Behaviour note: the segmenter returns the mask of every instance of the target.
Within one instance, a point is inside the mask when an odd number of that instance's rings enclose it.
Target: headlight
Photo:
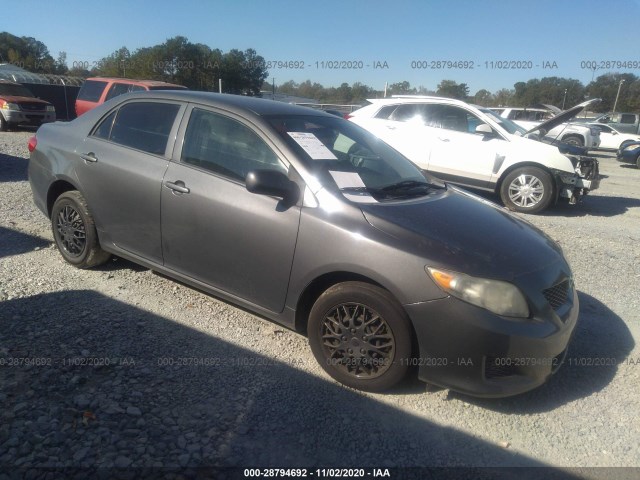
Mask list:
[[[46,111],[49,112],[55,112],[55,107],[52,105],[47,105],[46,107]]]
[[[19,105],[14,103],[6,102],[2,107],[2,109],[7,110],[20,110]]]
[[[437,285],[446,292],[464,301],[488,310],[502,316],[527,318],[530,314],[527,302],[524,296],[516,286],[507,282],[473,277],[462,273],[427,267],[428,272]]]
[[[627,146],[622,150],[627,151],[628,151],[637,149],[640,145],[636,144],[638,143],[634,143]]]

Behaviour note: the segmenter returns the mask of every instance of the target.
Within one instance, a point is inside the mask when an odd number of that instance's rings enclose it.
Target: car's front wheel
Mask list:
[[[84,197],[77,191],[68,191],[59,196],[53,205],[51,217],[53,236],[57,247],[65,260],[76,267],[86,269],[105,263],[111,256],[100,247],[94,221],[89,211]]]
[[[389,388],[401,381],[407,373],[412,345],[412,329],[405,311],[389,292],[379,287],[364,282],[345,282],[329,287],[317,300],[311,309],[308,325],[308,332],[310,347],[317,361],[330,376],[349,387],[367,391],[381,391]]]
[[[0,112],[0,131],[4,131],[3,132],[8,130],[8,123],[4,118],[2,114]]]
[[[500,194],[502,200],[506,207],[512,210],[525,213],[537,213],[548,207],[553,198],[553,181],[551,175],[542,169],[535,167],[522,167],[514,170],[505,177],[501,185]]]

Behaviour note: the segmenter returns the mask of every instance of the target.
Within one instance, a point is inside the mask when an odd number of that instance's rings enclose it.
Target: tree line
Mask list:
[[[131,51],[124,47],[97,61],[76,61],[69,68],[64,51],[55,60],[44,44],[32,37],[18,37],[6,32],[0,32],[0,63],[12,63],[33,72],[80,76],[110,76],[159,80],[183,85],[196,90],[217,91],[222,80],[222,92],[258,96],[264,90],[313,99],[321,103],[346,104],[360,104],[369,98],[382,98],[385,94],[385,89],[375,89],[360,82],[342,84],[338,87],[326,87],[309,79],[299,83],[292,80],[276,85],[267,82],[268,72],[264,58],[253,49],[222,51],[200,43],[193,43],[183,36],[171,38],[160,44]],[[540,104],[548,104],[568,108],[590,98],[602,98],[601,102],[591,109],[597,112],[612,111],[620,87],[616,111],[640,111],[640,77],[630,73],[605,73],[586,85],[575,79],[559,77],[548,77],[516,82],[512,88],[503,88],[493,92],[482,88],[472,95],[467,84],[444,79],[433,90],[422,86],[414,87],[407,81],[392,83],[386,87],[386,95],[434,95],[459,99],[484,106],[505,106],[524,107]]]

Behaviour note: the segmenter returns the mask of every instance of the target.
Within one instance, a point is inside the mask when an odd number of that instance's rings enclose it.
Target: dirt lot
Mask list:
[[[42,468],[114,468],[158,477],[171,471],[200,467],[432,467],[549,466],[571,468],[573,478],[638,478],[640,474],[640,350],[635,339],[640,338],[640,170],[617,162],[609,155],[601,155],[602,187],[578,206],[559,206],[540,216],[526,216],[560,243],[574,270],[581,306],[580,322],[565,365],[547,385],[527,394],[503,400],[480,400],[444,391],[426,393],[422,384],[412,381],[387,394],[366,394],[347,389],[330,380],[315,363],[304,337],[119,258],[92,271],[79,271],[64,262],[53,245],[49,222],[33,205],[26,173],[28,132],[0,132],[0,406],[0,480],[15,474],[45,478]],[[606,472],[592,467],[637,467]],[[420,471],[401,470],[396,478]]]

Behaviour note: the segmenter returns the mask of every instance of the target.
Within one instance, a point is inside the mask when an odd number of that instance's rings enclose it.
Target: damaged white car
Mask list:
[[[578,114],[591,102],[586,102],[561,113],[528,132],[509,120],[501,117],[487,108],[471,105],[459,100],[438,97],[401,96],[370,100],[371,104],[353,112],[348,119],[370,131],[410,159],[423,169],[448,182],[466,187],[495,192],[509,209],[521,212],[538,213],[563,198],[575,205],[585,194],[599,187],[599,172],[597,159],[580,155],[580,150],[576,149],[576,155],[561,153],[558,147],[537,141],[536,137],[543,138],[549,130]]]

